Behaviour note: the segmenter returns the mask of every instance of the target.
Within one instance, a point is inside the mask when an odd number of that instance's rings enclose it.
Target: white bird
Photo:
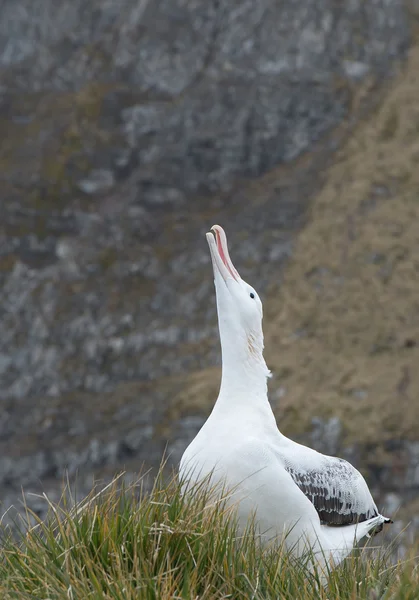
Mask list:
[[[216,224],[206,235],[211,254],[215,283],[219,329],[222,353],[222,376],[219,394],[211,414],[184,453],[180,465],[180,479],[193,483],[210,476],[212,482],[219,482],[234,490],[233,499],[237,506],[240,528],[244,529],[249,518],[253,514],[263,543],[274,540],[282,541],[294,556],[301,557],[309,548],[318,558],[318,564],[335,566],[345,558],[362,538],[380,530],[391,520],[380,515],[363,476],[351,464],[342,459],[325,455],[289,439],[279,431],[267,395],[267,378],[270,374],[263,356],[262,304],[256,291],[242,279],[230,259],[225,232]]]

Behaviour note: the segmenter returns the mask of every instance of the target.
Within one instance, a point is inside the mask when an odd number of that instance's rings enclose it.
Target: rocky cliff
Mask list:
[[[211,268],[203,234],[215,221],[227,228],[236,267],[264,296],[268,363],[275,374],[270,394],[283,430],[326,451],[343,453],[364,469],[379,492],[413,497],[419,484],[419,415],[415,405],[417,344],[419,339],[417,299],[417,204],[418,57],[415,6],[395,0],[337,2],[333,0],[275,1],[92,0],[88,5],[80,0],[3,0],[0,5],[0,196],[0,434],[0,483],[5,504],[12,502],[20,488],[55,490],[66,469],[79,475],[82,489],[92,475],[106,476],[124,467],[135,472],[143,462],[156,465],[167,443],[174,463],[209,411],[219,384],[219,353]]]

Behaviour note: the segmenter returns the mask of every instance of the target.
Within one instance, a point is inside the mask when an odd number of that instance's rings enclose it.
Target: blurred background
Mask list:
[[[129,475],[158,464],[166,447],[174,466],[208,414],[218,393],[220,356],[212,272],[204,233],[216,222],[226,229],[233,261],[243,277],[258,289],[264,302],[267,363],[274,373],[269,393],[281,430],[292,438],[353,462],[365,474],[380,506],[397,519],[392,531],[399,532],[405,519],[419,525],[419,2],[396,0],[259,0],[0,0],[0,496],[4,509],[17,502],[22,490],[57,496],[66,471],[78,480],[79,493],[87,493],[94,478],[107,479],[124,468]],[[41,514],[45,507],[40,499],[30,496],[27,503]]]

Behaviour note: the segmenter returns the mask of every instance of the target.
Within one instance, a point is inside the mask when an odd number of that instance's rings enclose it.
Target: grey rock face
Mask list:
[[[160,233],[166,215],[154,212],[161,207],[178,211],[170,226],[183,235],[181,221],[193,211],[201,225],[193,228],[197,239],[202,222],[199,208],[190,210],[192,193],[229,189],[236,175],[257,176],[278,164],[298,156],[343,117],[348,93],[344,85],[336,85],[337,78],[360,77],[363,71],[387,72],[392,59],[400,56],[407,43],[406,18],[399,0],[337,4],[331,1],[276,4],[271,0],[255,3],[157,1],[90,3],[43,0],[39,3],[3,1],[0,25],[0,60],[5,78],[4,93],[22,99],[29,92],[61,94],[95,82],[106,82],[99,108],[100,138],[86,142],[83,129],[75,145],[92,145],[88,150],[70,148],[63,167],[67,174],[55,182],[36,165],[27,173],[39,188],[40,197],[28,206],[29,182],[12,161],[8,175],[13,183],[13,200],[4,193],[2,253],[19,257],[14,268],[1,273],[5,317],[1,339],[10,365],[0,386],[2,398],[75,389],[105,390],[115,378],[155,375],[155,350],[160,345],[172,347],[191,334],[195,342],[207,335],[173,322],[194,312],[209,288],[202,280],[186,292],[196,271],[209,262],[204,250],[197,256]],[[106,309],[99,288],[106,294],[112,285],[131,285],[134,278],[147,291],[141,307],[130,305],[115,311]],[[284,196],[271,200],[283,228],[292,228],[302,210]],[[58,134],[53,126],[40,121],[41,139],[21,142],[42,155],[44,139]],[[43,187],[58,187],[57,209],[41,210]],[[72,166],[73,154],[82,154],[91,166],[72,188],[71,179],[81,168]],[[81,203],[80,192],[100,196],[87,212],[74,207]],[[128,367],[128,356],[143,351],[142,368]],[[172,303],[173,284],[184,280],[185,292]],[[67,305],[69,288],[79,286],[82,291]],[[98,148],[107,135],[110,141],[110,155]],[[204,203],[219,211],[221,200],[208,198]],[[15,228],[32,229],[34,233],[15,236]],[[158,247],[165,246],[169,261],[159,258]],[[67,376],[62,371],[67,360],[75,360]],[[10,115],[14,109],[6,102],[4,110]],[[118,137],[118,154],[111,158]],[[246,228],[252,222],[240,216]],[[42,228],[42,237],[36,230],[37,221]]]
[[[351,1],[337,4],[334,0],[273,1],[93,0],[3,0],[0,4],[0,117],[2,184],[0,195],[0,436],[9,443],[4,448],[0,482],[15,484],[61,475],[65,466],[83,469],[119,464],[128,453],[139,461],[155,462],[166,441],[158,432],[160,410],[148,412],[145,407],[170,403],[170,393],[158,399],[151,388],[142,407],[147,418],[131,424],[132,413],[126,413],[122,428],[118,408],[107,414],[99,395],[114,390],[126,380],[151,380],[213,364],[219,359],[209,259],[202,233],[217,220],[226,225],[233,241],[233,254],[242,271],[262,292],[291,253],[293,233],[301,226],[317,170],[334,148],[329,146],[291,181],[269,181],[259,193],[237,184],[238,178],[253,179],[311,149],[318,140],[346,116],[353,83],[368,74],[380,78],[390,73],[393,59],[402,57],[410,39],[402,0]],[[181,445],[198,425],[194,418],[175,427]],[[17,431],[32,442],[20,444],[20,457],[13,452]],[[336,446],[334,429],[328,445]],[[109,426],[103,438],[97,430]],[[175,438],[173,448],[181,452]]]
[[[88,177],[78,182],[79,189],[87,194],[95,194],[99,192],[103,192],[108,190],[113,187],[114,183],[114,176],[111,170],[103,169],[96,169],[91,172]]]
[[[401,54],[407,43],[406,20],[400,0],[365,2],[361,0],[337,4],[331,0],[291,2],[280,5],[270,0],[255,3],[249,0],[239,3],[202,0],[188,3],[178,0],[90,2],[89,7],[79,0],[73,2],[50,0],[37,2],[8,0],[2,3],[2,18],[0,28],[0,64],[14,72],[12,89],[35,90],[76,90],[92,81],[111,83],[120,82],[129,87],[129,93],[109,93],[105,102],[111,106],[112,119],[122,119],[122,135],[142,169],[141,181],[148,186],[157,184],[191,192],[223,189],[237,173],[257,176],[282,161],[291,161],[344,116],[348,93],[338,80],[360,78],[368,72],[386,72],[390,61]]]

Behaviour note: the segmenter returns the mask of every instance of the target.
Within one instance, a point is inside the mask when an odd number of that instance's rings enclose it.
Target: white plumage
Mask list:
[[[324,455],[285,437],[278,429],[267,395],[267,379],[269,372],[263,357],[262,304],[255,290],[241,279],[229,256],[226,237],[222,228],[216,224],[207,235],[213,265],[222,353],[222,377],[219,395],[211,415],[183,455],[180,466],[181,479],[194,482],[208,476],[234,490],[231,500],[237,503],[240,524],[244,528],[250,515],[255,513],[257,526],[263,541],[285,538],[285,544],[296,556],[300,556],[309,548],[317,554],[320,564],[324,561],[336,565],[348,555],[355,544],[372,531],[377,532],[390,520],[379,514],[364,478],[352,465],[341,459]]]

